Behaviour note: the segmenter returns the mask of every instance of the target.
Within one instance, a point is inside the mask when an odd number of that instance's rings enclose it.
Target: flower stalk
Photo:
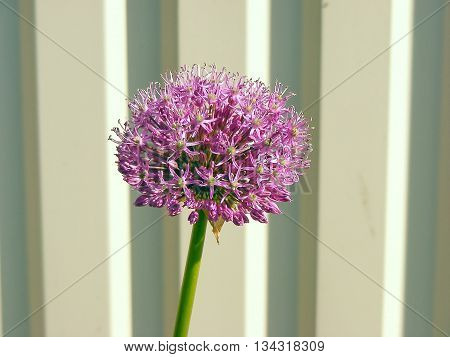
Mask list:
[[[198,220],[193,226],[189,248],[186,262],[183,280],[181,290],[177,315],[174,330],[174,337],[187,337],[189,329],[190,322],[195,296],[203,249],[205,238],[206,228],[208,220],[206,215],[203,210],[200,210]]]

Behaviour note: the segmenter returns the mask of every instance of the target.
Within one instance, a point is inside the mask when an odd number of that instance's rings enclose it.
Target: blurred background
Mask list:
[[[114,145],[106,140],[118,120],[127,118],[127,97],[159,78],[159,73],[186,65],[212,63],[270,83],[280,80],[298,95],[290,101],[314,121],[312,167],[292,190],[293,202],[283,207],[285,215],[271,216],[269,225],[250,224],[243,228],[225,225],[219,246],[208,229],[190,335],[195,336],[449,336],[450,330],[450,2],[442,0],[129,0],[0,0],[0,329],[5,336],[171,336],[190,231],[185,212],[178,218],[167,218],[163,210],[132,207],[134,197],[115,168]]]

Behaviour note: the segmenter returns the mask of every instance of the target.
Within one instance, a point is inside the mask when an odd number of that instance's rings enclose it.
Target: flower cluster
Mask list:
[[[163,75],[164,84],[153,83],[145,90],[139,90],[129,105],[132,117],[125,124],[113,129],[118,138],[113,140],[117,145],[118,169],[126,182],[141,193],[134,205],[159,207],[166,206],[170,215],[178,215],[184,206],[192,210],[188,218],[191,224],[197,222],[199,210],[205,210],[212,225],[222,225],[224,221],[231,221],[238,226],[250,221],[248,215],[256,221],[267,223],[266,213],[281,214],[276,202],[290,201],[290,194],[286,187],[298,181],[303,170],[309,166],[308,154],[311,150],[309,121],[292,107],[287,107],[286,102],[293,94],[288,92],[277,82],[273,92],[260,81],[256,81],[209,66],[195,66],[183,67],[174,75],[170,73]]]

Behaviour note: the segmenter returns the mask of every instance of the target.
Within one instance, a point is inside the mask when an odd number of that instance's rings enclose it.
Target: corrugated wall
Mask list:
[[[212,63],[268,82],[282,81],[298,94],[291,102],[315,120],[313,164],[300,183],[292,188],[293,202],[283,206],[284,215],[271,217],[269,225],[225,226],[219,247],[208,231],[190,334],[196,336],[437,336],[450,334],[449,196],[449,164],[450,8],[448,1],[390,0],[377,1],[311,0],[160,0],[112,1],[0,0],[0,328],[6,336],[162,336],[171,334],[190,231],[184,212],[179,218],[168,218],[163,210],[131,206],[135,194],[129,191],[114,167],[114,145],[107,140],[111,126],[127,117],[126,100],[139,88],[159,79],[159,74],[185,64]]]

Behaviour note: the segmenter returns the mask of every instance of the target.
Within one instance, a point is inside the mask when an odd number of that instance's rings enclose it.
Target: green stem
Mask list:
[[[206,214],[202,211],[199,211],[199,219],[194,225],[192,231],[188,254],[186,262],[179,303],[174,332],[174,337],[187,337],[188,333],[189,327],[195,295],[196,288],[205,238],[206,227],[208,222]]]

